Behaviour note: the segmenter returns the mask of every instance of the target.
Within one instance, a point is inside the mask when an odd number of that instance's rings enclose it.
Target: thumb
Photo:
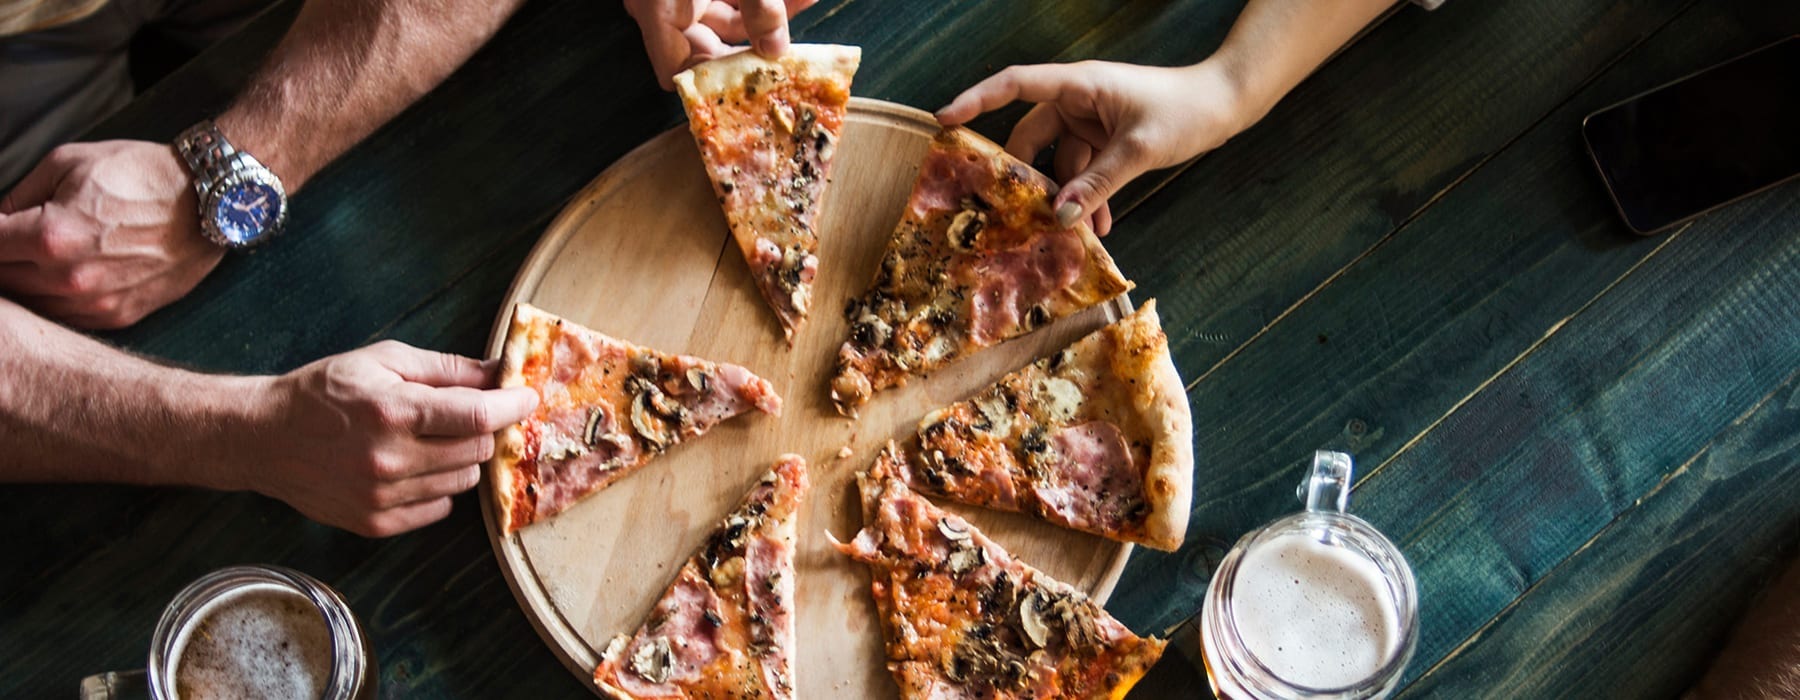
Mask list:
[[[1121,187],[1147,170],[1144,149],[1129,140],[1114,139],[1107,147],[1097,152],[1088,167],[1064,184],[1054,200],[1055,212],[1059,225],[1069,228],[1094,213]]]

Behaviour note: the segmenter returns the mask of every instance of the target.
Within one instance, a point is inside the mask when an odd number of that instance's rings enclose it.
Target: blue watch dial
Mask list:
[[[266,234],[278,215],[283,204],[282,197],[273,187],[259,182],[250,181],[231,185],[220,194],[213,218],[219,232],[233,244],[242,245],[252,242]]]

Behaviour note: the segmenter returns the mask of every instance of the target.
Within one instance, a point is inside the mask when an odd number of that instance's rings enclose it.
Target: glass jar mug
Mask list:
[[[362,700],[376,696],[375,660],[363,630],[343,597],[321,581],[295,570],[271,566],[235,566],[210,573],[187,586],[166,607],[152,635],[147,668],[138,671],[110,672],[84,678],[80,686],[82,700],[107,700],[147,696],[159,700],[204,697],[322,698],[326,700]]]
[[[1360,700],[1386,697],[1394,691],[1417,643],[1417,593],[1413,574],[1398,549],[1367,522],[1346,512],[1353,468],[1348,454],[1322,451],[1315,453],[1310,473],[1300,487],[1306,509],[1246,534],[1225,556],[1208,587],[1201,619],[1202,656],[1215,694],[1227,700]]]

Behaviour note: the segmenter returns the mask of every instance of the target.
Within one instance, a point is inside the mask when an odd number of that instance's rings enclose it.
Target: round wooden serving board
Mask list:
[[[678,568],[780,453],[792,452],[806,457],[813,486],[798,522],[797,698],[894,698],[865,568],[834,551],[825,533],[847,541],[862,524],[853,483],[886,440],[911,434],[921,417],[1066,344],[1129,310],[1124,300],[1079,314],[1022,338],[969,356],[939,374],[876,395],[853,423],[832,411],[826,385],[847,327],[840,311],[849,298],[865,289],[907,200],[921,160],[938,125],[928,113],[900,105],[855,97],[850,107],[820,221],[822,245],[813,316],[788,348],[773,314],[755,290],[685,126],[662,134],[620,159],[575,197],[550,227],[523,266],[497,319],[488,354],[497,358],[514,302],[527,302],[605,333],[652,348],[741,364],[771,381],[785,399],[782,417],[751,413],[721,424],[556,517],[502,537],[485,482],[481,493],[487,528],[506,578],[530,620],[562,661],[590,687],[599,652],[614,635],[635,632]],[[1018,515],[951,506],[1021,559],[1105,601],[1130,547]],[[854,456],[836,457],[845,445]]]

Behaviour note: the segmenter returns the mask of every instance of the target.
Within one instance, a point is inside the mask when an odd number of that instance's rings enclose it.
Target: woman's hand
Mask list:
[[[1109,233],[1113,219],[1106,200],[1127,183],[1149,170],[1178,165],[1218,146],[1260,117],[1263,110],[1248,108],[1229,74],[1211,61],[1177,69],[1097,61],[1010,67],[966,90],[936,114],[941,124],[956,125],[1020,99],[1037,104],[1015,127],[1006,145],[1007,152],[1030,163],[1041,150],[1055,142],[1054,169],[1056,179],[1064,184],[1053,202],[1060,222],[1067,227],[1088,219],[1099,236]]]

